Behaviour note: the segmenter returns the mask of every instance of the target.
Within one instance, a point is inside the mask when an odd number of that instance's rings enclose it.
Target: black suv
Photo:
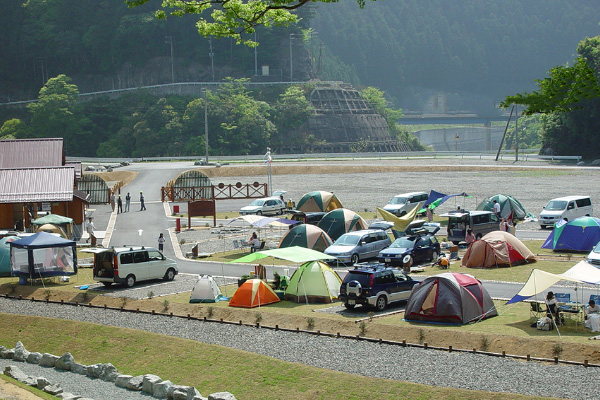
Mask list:
[[[383,264],[373,264],[369,265],[358,265],[346,275],[340,288],[340,294],[339,298],[344,304],[346,308],[350,309],[354,308],[357,304],[373,307],[379,311],[384,310],[389,303],[399,301],[407,300],[411,293],[413,287],[417,282],[400,270],[392,267],[388,267]]]

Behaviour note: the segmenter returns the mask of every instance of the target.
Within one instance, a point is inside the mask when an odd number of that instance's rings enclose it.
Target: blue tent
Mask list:
[[[75,275],[77,272],[77,263],[76,242],[62,238],[46,232],[40,232],[30,236],[10,242],[11,256],[11,271],[13,276],[18,276],[26,278],[35,278],[57,276]]]
[[[5,276],[10,276],[10,247],[9,242],[20,239],[16,236],[6,236],[0,240],[0,277]]]
[[[556,251],[564,250],[579,251],[591,251],[600,240],[600,219],[592,217],[580,217],[568,222],[563,221],[559,221],[542,246],[542,248],[552,249]]]

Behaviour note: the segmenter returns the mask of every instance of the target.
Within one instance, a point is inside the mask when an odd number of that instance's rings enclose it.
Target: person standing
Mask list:
[[[145,204],[144,201],[144,197],[142,191],[140,191],[140,200],[141,206],[140,211],[142,211],[146,210]]]
[[[90,237],[86,240],[86,244],[91,238],[91,246],[95,248],[97,240],[94,233],[95,229],[92,219],[90,216],[86,225],[86,231]]]
[[[130,210],[130,205],[131,197],[129,192],[128,192],[125,198],[125,212],[129,212]]]
[[[117,213],[122,213],[123,211],[123,203],[120,195],[118,195],[117,204]]]
[[[111,192],[110,199],[111,208],[114,213],[115,207],[115,196],[114,192]]]
[[[494,212],[499,220],[501,217],[501,207],[497,200],[493,200],[493,208]]]
[[[164,244],[166,240],[164,237],[163,233],[160,233],[158,239],[158,247],[160,251],[163,251],[164,245]]]

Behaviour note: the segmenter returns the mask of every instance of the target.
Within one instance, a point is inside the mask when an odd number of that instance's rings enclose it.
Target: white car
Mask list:
[[[286,206],[282,200],[278,197],[268,197],[255,200],[247,206],[241,208],[239,212],[242,215],[256,214],[257,215],[275,215],[282,214],[286,208]]]
[[[428,193],[424,192],[411,192],[397,195],[392,198],[388,204],[383,207],[384,210],[389,212],[397,216],[402,216],[406,214],[412,210],[416,207],[422,208],[423,204],[424,204],[428,197]]]
[[[587,258],[587,262],[593,265],[598,268],[600,268],[600,244],[599,242],[589,254],[588,254]]]

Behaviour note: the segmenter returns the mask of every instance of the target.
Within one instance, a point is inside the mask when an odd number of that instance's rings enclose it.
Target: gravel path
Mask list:
[[[50,317],[90,322],[104,325],[126,327],[133,326],[137,329],[229,347],[274,357],[282,360],[367,376],[406,381],[430,385],[496,392],[506,392],[576,399],[598,399],[598,369],[575,366],[551,365],[463,353],[451,353],[362,342],[239,326],[210,323],[158,316],[130,314],[108,310],[30,302],[0,298],[0,312]],[[78,394],[95,393],[95,381],[89,379],[77,383],[73,392]],[[92,397],[129,399],[129,397],[100,396],[96,393]],[[0,367],[6,365],[7,360],[0,360]],[[38,373],[43,376],[45,369]],[[3,344],[11,347],[15,344]]]

